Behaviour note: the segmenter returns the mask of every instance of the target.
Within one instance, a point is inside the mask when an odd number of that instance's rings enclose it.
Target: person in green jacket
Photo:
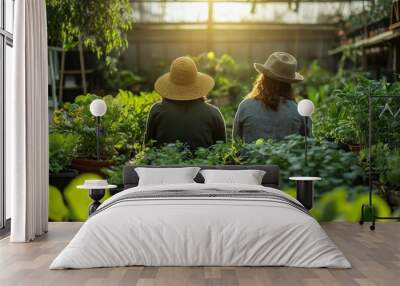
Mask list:
[[[214,86],[214,80],[208,75],[198,72],[196,65],[192,59],[188,57],[181,57],[174,60],[170,68],[170,72],[160,77],[155,84],[155,90],[163,97],[162,101],[154,104],[151,109],[148,117],[145,138],[145,143],[156,140],[155,144],[159,146],[168,143],[174,143],[178,141],[187,144],[190,148],[193,151],[200,147],[208,147],[220,141],[225,142],[226,138],[225,124],[223,116],[218,108],[206,102],[207,95]]]
[[[305,134],[305,125],[302,116],[298,113],[297,106],[293,92],[292,84],[303,80],[303,76],[297,72],[297,61],[294,56],[284,52],[274,52],[267,60],[264,65],[255,63],[254,67],[260,74],[254,85],[253,89],[249,95],[240,103],[234,120],[233,131],[233,138],[242,140],[246,143],[254,142],[258,139],[282,139],[291,134]],[[310,120],[307,134],[311,136],[311,123]]]

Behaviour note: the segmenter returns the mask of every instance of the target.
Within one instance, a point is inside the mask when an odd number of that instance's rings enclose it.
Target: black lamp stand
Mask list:
[[[307,171],[308,165],[308,153],[307,155],[308,149],[308,144],[307,140],[308,134],[308,116],[304,116],[304,122],[305,126],[304,135],[305,153],[305,166]]]
[[[101,204],[100,200],[104,197],[105,193],[105,189],[89,189],[89,195],[90,197],[93,201],[89,207],[89,216],[93,214]]]
[[[103,133],[103,132],[100,121],[100,116],[96,116],[95,119],[96,117],[96,154],[97,160],[100,160],[100,137]]]

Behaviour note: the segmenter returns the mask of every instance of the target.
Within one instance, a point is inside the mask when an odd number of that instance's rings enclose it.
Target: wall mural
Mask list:
[[[296,101],[307,98],[314,102],[315,108],[312,118],[312,136],[308,141],[308,163],[304,162],[304,137],[300,135],[291,135],[279,140],[266,140],[260,139],[246,143],[241,140],[232,139],[232,128],[235,114],[239,104],[250,91],[257,74],[251,67],[237,63],[234,58],[226,54],[218,56],[211,52],[192,57],[200,71],[210,75],[215,81],[215,86],[208,95],[208,100],[219,108],[225,120],[227,142],[218,142],[209,147],[192,148],[183,142],[160,144],[151,141],[144,144],[146,122],[151,107],[162,99],[153,89],[153,81],[146,81],[146,76],[122,69],[112,73],[104,72],[104,80],[91,89],[97,94],[84,94],[65,101],[52,114],[50,126],[49,148],[50,162],[49,219],[53,221],[82,221],[87,219],[88,206],[92,202],[86,191],[76,188],[88,179],[107,179],[109,183],[119,185],[117,189],[108,190],[103,200],[122,189],[122,169],[125,164],[162,165],[277,164],[281,169],[281,189],[294,196],[296,192],[295,184],[288,178],[307,174],[323,178],[315,183],[315,203],[310,212],[318,221],[359,221],[361,205],[368,203],[368,171],[373,172],[373,202],[379,216],[400,215],[400,153],[398,148],[400,140],[400,101],[379,99],[372,109],[379,120],[372,121],[374,133],[371,149],[373,166],[368,167],[368,94],[383,96],[400,94],[400,83],[389,84],[383,80],[377,81],[368,79],[364,74],[341,70],[336,75],[321,68],[316,61],[301,70],[305,80],[294,85]],[[90,102],[101,97],[107,105],[107,111],[101,118],[102,133],[100,137],[96,137],[96,120],[90,111]],[[166,65],[157,70],[158,75],[149,75],[148,78],[155,78],[170,68]],[[100,153],[98,158],[95,138],[99,138]]]

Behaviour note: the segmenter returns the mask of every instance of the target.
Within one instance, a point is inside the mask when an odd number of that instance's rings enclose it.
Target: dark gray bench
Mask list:
[[[222,165],[218,166],[197,166],[203,169],[209,169],[232,170],[246,170],[250,169],[261,170],[267,171],[263,178],[262,183],[263,186],[279,189],[280,181],[280,170],[278,166],[274,165]],[[135,170],[136,167],[164,168],[181,167],[187,167],[182,165],[176,166],[172,165],[170,166],[125,166],[123,173],[123,179],[124,189],[135,187],[138,185],[139,178]],[[196,176],[195,181],[198,183],[204,183],[204,179],[200,173]]]

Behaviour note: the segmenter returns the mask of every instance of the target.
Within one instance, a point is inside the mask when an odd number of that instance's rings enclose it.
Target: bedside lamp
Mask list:
[[[308,131],[308,121],[310,116],[311,116],[315,109],[314,105],[312,101],[307,99],[302,99],[298,104],[298,113],[302,116],[304,117],[305,131],[304,137],[305,139],[305,166],[307,167],[308,162],[307,159],[307,151],[308,147],[307,143]]]
[[[104,100],[100,99],[96,99],[91,102],[90,107],[90,111],[93,116],[95,116],[96,120],[96,142],[97,160],[100,160],[100,141],[99,139],[103,132],[103,131],[100,124],[100,118],[105,115],[105,114],[107,110],[107,106]]]

